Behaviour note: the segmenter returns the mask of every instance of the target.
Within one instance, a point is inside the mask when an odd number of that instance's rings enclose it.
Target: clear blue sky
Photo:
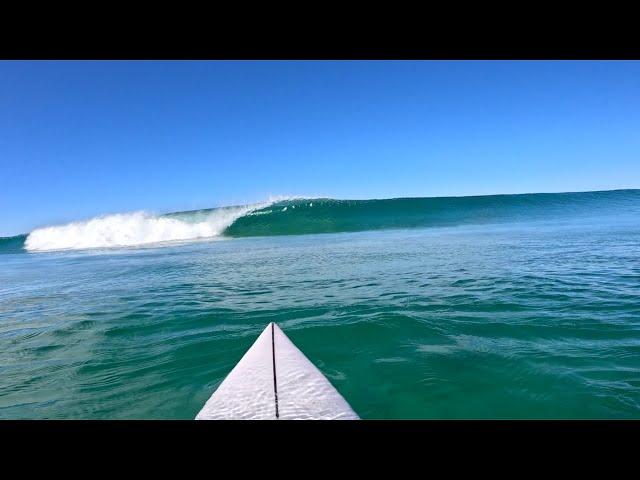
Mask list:
[[[592,190],[640,187],[640,62],[367,62],[231,62],[20,62],[0,61],[0,236],[27,232],[36,227],[103,214],[144,209],[160,213],[262,200],[271,194],[366,198]]]

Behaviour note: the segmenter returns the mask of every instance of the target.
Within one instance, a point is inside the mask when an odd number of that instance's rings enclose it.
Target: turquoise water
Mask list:
[[[222,218],[219,209],[150,217],[126,217],[126,227],[109,217],[32,235],[0,239],[0,418],[192,418],[269,321],[275,321],[332,382],[362,418],[640,418],[640,190],[587,193],[358,201],[299,199],[278,202]],[[103,246],[115,241],[112,226],[128,231],[124,239],[137,246]],[[208,227],[220,232],[208,239],[188,238]],[[101,247],[76,249],[79,234]],[[66,249],[42,252],[39,247],[56,244]],[[165,243],[143,243],[152,238]]]

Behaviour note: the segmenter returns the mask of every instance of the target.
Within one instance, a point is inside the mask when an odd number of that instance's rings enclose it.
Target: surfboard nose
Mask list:
[[[275,322],[269,322],[259,337],[214,393],[195,419],[355,419],[359,418],[346,401],[323,375],[291,341],[278,326]]]

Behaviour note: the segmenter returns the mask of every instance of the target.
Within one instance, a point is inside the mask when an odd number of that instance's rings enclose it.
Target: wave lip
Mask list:
[[[176,215],[155,215],[145,212],[124,213],[101,216],[84,221],[74,222],[64,225],[39,228],[30,233],[25,241],[24,247],[31,252],[78,249],[125,247],[138,246],[166,242],[192,240],[217,237],[238,218],[254,210],[267,207],[271,202],[265,202],[259,204],[219,208],[206,211],[184,213]]]

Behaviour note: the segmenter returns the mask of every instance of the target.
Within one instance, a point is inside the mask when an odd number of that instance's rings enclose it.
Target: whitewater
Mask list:
[[[216,238],[238,218],[254,211],[268,206],[283,198],[274,198],[263,202],[249,205],[219,208],[178,214],[158,215],[142,211],[99,216],[88,220],[74,222],[63,225],[39,228],[30,233],[25,240],[25,249],[32,252],[62,250],[101,248],[130,247],[171,242]]]

